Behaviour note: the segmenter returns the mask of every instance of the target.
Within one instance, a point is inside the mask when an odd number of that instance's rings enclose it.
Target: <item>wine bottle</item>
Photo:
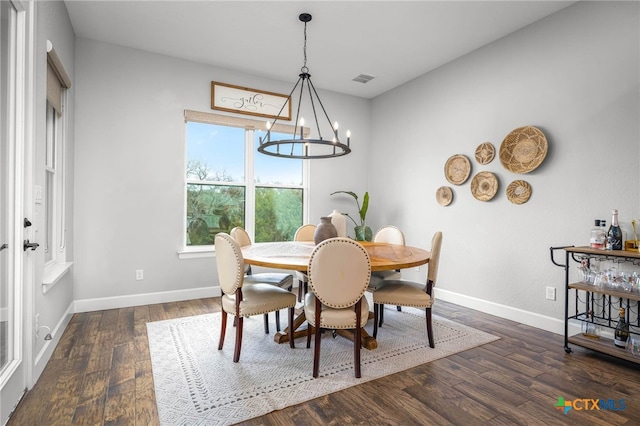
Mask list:
[[[590,241],[590,247],[596,249],[605,249],[605,239],[606,239],[604,230],[601,226],[600,220],[596,219],[595,222],[595,227],[591,230]]]
[[[619,225],[618,218],[618,210],[614,209],[612,211],[612,221],[607,233],[607,249],[610,243],[611,250],[622,250],[622,242],[623,238],[622,235],[622,231]]]
[[[626,321],[625,314],[625,308],[621,307],[619,310],[619,316],[620,318],[614,332],[614,344],[619,347],[626,348],[627,341],[629,337],[629,325]]]

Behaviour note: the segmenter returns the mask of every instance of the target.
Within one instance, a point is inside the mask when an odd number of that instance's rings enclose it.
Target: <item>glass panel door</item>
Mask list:
[[[5,424],[11,412],[25,390],[27,382],[27,370],[25,355],[28,340],[24,332],[23,265],[22,244],[23,178],[25,168],[23,154],[25,135],[26,39],[26,15],[23,5],[28,7],[29,3],[17,1],[0,1],[0,248],[0,424]]]

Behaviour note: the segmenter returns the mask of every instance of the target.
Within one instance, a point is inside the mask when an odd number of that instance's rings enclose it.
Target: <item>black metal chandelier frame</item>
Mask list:
[[[286,102],[282,107],[274,120],[273,125],[267,123],[267,132],[264,138],[261,137],[258,151],[267,155],[286,158],[299,159],[315,159],[339,157],[350,153],[350,133],[347,131],[347,144],[340,142],[337,123],[332,124],[331,120],[312,82],[307,63],[307,54],[306,50],[307,40],[307,24],[313,17],[307,13],[301,13],[298,18],[304,23],[304,61],[298,80],[288,96],[290,102],[296,89],[300,89],[295,117],[294,129],[292,138],[288,139],[271,140],[271,132],[285,107]],[[307,91],[318,135],[317,139],[304,137],[304,126],[301,121],[300,112],[305,91]],[[330,140],[324,139],[321,133],[320,126],[317,116],[316,104],[318,104],[331,128],[333,135]],[[322,147],[314,150],[314,147]]]

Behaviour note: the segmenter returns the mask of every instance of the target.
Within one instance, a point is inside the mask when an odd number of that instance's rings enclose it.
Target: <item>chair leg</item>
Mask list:
[[[311,333],[312,327],[308,322],[307,325],[307,348],[310,348],[311,337]]]
[[[379,309],[380,304],[374,304],[374,321],[373,336],[374,340],[377,336],[378,327]]]
[[[221,327],[219,343],[218,348],[218,350],[222,350],[224,342],[226,329],[227,319],[227,312],[223,310],[222,313]]]
[[[278,311],[275,312],[276,324],[276,328],[277,332],[280,332],[280,312]]]
[[[295,349],[294,332],[294,311],[295,309],[296,308],[292,307],[288,309],[288,323],[289,333],[288,331],[289,337],[290,347]]]
[[[354,363],[355,377],[360,379],[361,375],[360,355],[361,347],[361,334],[360,319],[360,315],[356,315],[358,320],[356,326],[355,332],[354,347]],[[359,304],[357,309],[360,309]]]
[[[380,312],[379,310],[380,315],[379,322],[378,326],[380,327],[383,325],[384,321],[384,304],[380,304]]]
[[[398,305],[397,307],[397,311],[400,312],[401,312],[401,306]]]
[[[321,332],[320,327],[315,327],[315,335],[314,352],[313,375],[314,378],[317,378],[319,374],[319,364],[320,352],[321,336]]]
[[[320,345],[321,343],[321,315],[322,305],[319,299],[315,297],[315,316],[314,321],[315,327],[315,337],[314,354],[313,373],[313,377],[317,378],[319,374]]]
[[[432,348],[435,348],[433,333],[432,324],[432,312],[431,308],[426,308],[425,313],[426,311],[426,321],[428,338],[429,342],[429,346]]]
[[[242,342],[243,320],[243,317],[238,317],[238,323],[236,329],[236,338],[233,363],[234,362],[238,362],[240,357],[241,348]]]
[[[268,318],[268,314],[264,314],[264,328],[265,334],[269,334],[269,327]]]
[[[303,284],[302,280],[298,280],[298,302],[301,302],[302,300]]]

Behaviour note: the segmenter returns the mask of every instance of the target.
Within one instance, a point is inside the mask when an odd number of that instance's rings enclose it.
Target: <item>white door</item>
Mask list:
[[[24,228],[25,206],[25,187],[31,184],[26,172],[32,169],[25,153],[30,152],[26,144],[30,137],[29,123],[29,89],[32,73],[27,70],[30,62],[26,52],[32,51],[28,46],[29,38],[27,25],[31,25],[32,19],[29,15],[30,2],[13,1],[0,1],[0,248],[0,335],[0,425],[5,424],[11,412],[26,389],[31,371],[30,363],[33,332],[29,333],[30,298],[32,294],[28,289],[28,279],[32,274],[27,273],[33,263],[31,252],[24,252],[23,245],[29,231]]]

